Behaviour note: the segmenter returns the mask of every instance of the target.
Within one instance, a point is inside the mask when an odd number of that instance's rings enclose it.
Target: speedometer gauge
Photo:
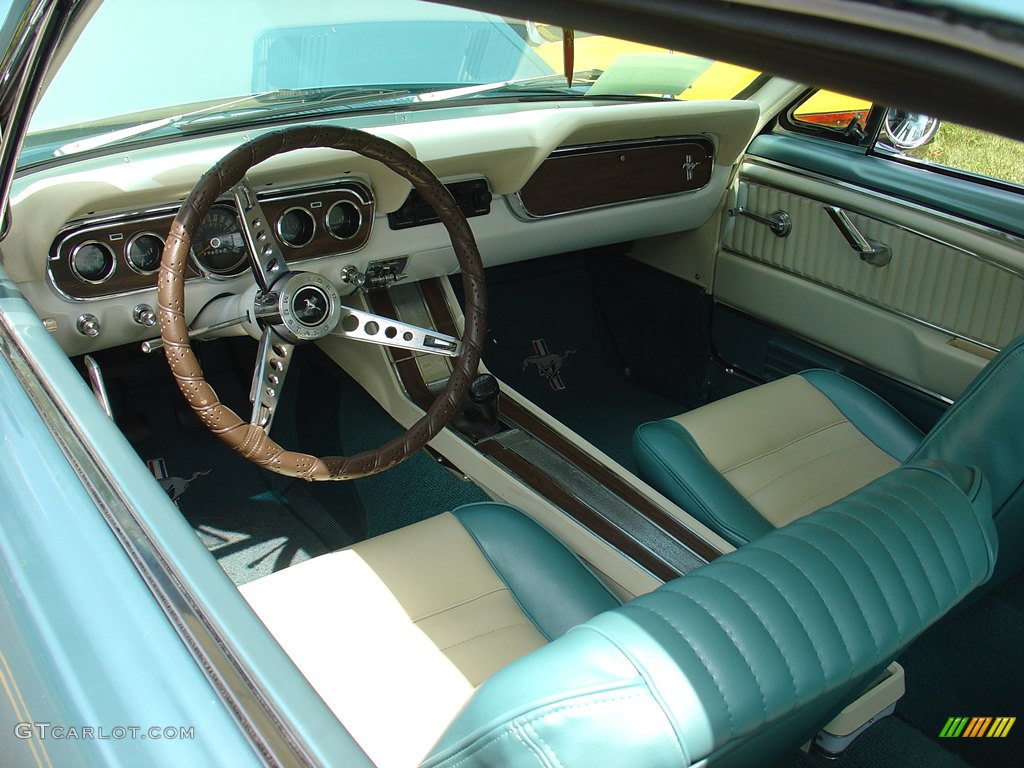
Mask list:
[[[235,211],[227,207],[217,206],[212,208],[200,224],[193,239],[191,251],[193,258],[204,272],[225,276],[238,274],[244,269],[247,261],[247,252],[244,238]]]

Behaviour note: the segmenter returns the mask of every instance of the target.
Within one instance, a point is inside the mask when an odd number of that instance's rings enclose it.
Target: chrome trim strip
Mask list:
[[[513,423],[514,429],[500,433],[491,439],[546,473],[551,480],[575,500],[588,508],[615,529],[639,544],[666,566],[684,575],[704,565],[706,561],[669,533],[656,522],[648,518],[628,502],[597,482],[585,472],[524,430],[520,425]],[[493,456],[486,456],[488,461],[522,480],[516,472],[503,467]]]
[[[50,59],[50,52],[80,9],[73,7],[64,16],[58,10],[60,4],[54,0],[36,0],[30,9],[25,9],[14,34],[18,38],[4,54],[2,79],[0,79],[0,95],[3,101],[3,139],[0,143],[0,233],[5,237],[9,231],[11,214],[10,193],[33,107],[42,92],[41,83]],[[16,19],[12,16],[6,20],[13,26]]]
[[[150,534],[137,510],[122,496],[98,459],[90,450],[88,440],[78,428],[60,397],[46,385],[44,377],[11,325],[5,313],[0,312],[0,344],[13,371],[64,455],[75,469],[85,488],[200,668],[260,757],[270,766],[317,766],[316,762],[301,738],[277,713],[267,692],[263,690],[250,670],[233,653],[226,639],[217,632],[215,623],[202,605],[188,589],[181,575],[167,554]]]
[[[1017,277],[1024,278],[1024,271],[1015,268],[927,233],[907,226],[887,217],[867,212],[861,208],[845,205],[843,209],[922,238],[942,246],[959,252],[967,256]],[[741,179],[741,184],[751,184],[779,191],[819,203],[827,207],[835,205],[835,201],[826,200],[820,197],[774,183],[757,180]],[[860,188],[853,187],[849,190],[863,195],[871,196],[871,191]],[[950,217],[950,222],[959,224],[962,220]],[[923,208],[919,212],[930,213],[929,209]],[[1022,240],[1019,247],[1024,248],[1024,240]]]
[[[912,321],[936,331],[967,341],[994,352],[998,353],[1002,349],[967,335],[943,327],[901,311],[864,298],[843,289],[814,280],[795,273],[778,266],[733,250],[727,247],[723,247],[723,251],[751,262],[786,275],[824,288],[857,301],[868,306],[884,311],[906,320]],[[745,312],[741,307],[735,307]]]
[[[619,208],[659,200],[682,197],[702,191],[711,184],[710,179],[708,183],[701,187],[663,195],[652,196],[613,203],[609,203],[561,212],[541,215],[533,214],[528,212],[521,198],[521,192],[503,196],[507,202],[512,213],[517,219],[526,222],[534,222],[612,208]]]
[[[713,154],[717,147],[712,137],[705,134],[692,134],[684,136],[660,137],[641,139],[627,139],[557,147],[549,154],[548,158],[568,155],[583,154],[606,151],[618,151],[636,148],[645,148],[649,146],[672,146],[678,144],[700,141],[708,142],[712,147],[712,156],[708,157],[713,160]]]

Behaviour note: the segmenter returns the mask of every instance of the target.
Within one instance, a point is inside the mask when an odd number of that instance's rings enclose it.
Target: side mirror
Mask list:
[[[898,150],[905,151],[920,148],[933,140],[940,127],[940,120],[923,114],[909,112],[893,108],[889,108],[886,112],[883,121],[881,141]]]

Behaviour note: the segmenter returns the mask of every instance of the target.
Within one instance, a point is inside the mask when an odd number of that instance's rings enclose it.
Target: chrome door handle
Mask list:
[[[861,233],[845,211],[837,206],[823,206],[826,212],[832,220],[848,243],[864,262],[876,267],[886,266],[891,260],[891,251],[888,245],[867,238]]]
[[[773,233],[779,237],[786,237],[791,233],[792,229],[791,217],[784,211],[777,211],[767,216],[763,216],[741,207],[728,210],[729,216],[744,216],[758,223],[768,226]]]

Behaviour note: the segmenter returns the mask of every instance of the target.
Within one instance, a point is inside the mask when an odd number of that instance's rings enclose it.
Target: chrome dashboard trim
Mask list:
[[[364,218],[361,208],[350,200],[338,200],[331,204],[324,213],[324,227],[326,232],[337,241],[342,242],[346,242],[352,239],[363,226]],[[342,205],[346,205],[355,209],[357,217],[356,231],[353,235],[345,236],[336,234],[327,223],[327,219],[331,211]]]
[[[526,222],[534,222],[586,213],[608,209],[625,207],[653,201],[684,197],[701,191],[707,187],[706,185],[699,188],[663,195],[652,196],[625,201],[598,205],[561,212],[541,215],[531,214],[526,209],[519,192],[502,196],[506,201],[512,214],[519,220]]]

